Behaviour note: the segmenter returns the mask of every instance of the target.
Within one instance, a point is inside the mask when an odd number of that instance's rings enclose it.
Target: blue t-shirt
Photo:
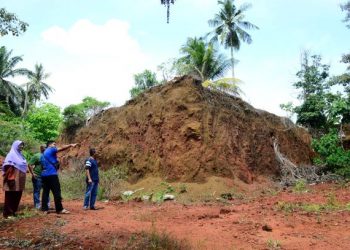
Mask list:
[[[89,170],[90,176],[93,182],[97,182],[99,181],[99,177],[98,166],[97,161],[93,158],[91,157],[87,159],[85,163],[85,168]]]
[[[43,172],[42,170],[41,176],[46,176],[57,175],[57,171],[54,165],[54,164],[58,162],[57,156],[57,152],[58,152],[56,147],[50,147],[45,150],[40,159],[43,167]]]

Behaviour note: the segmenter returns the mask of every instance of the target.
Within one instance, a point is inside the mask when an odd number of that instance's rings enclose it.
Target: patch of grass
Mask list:
[[[60,218],[56,220],[54,225],[60,227],[61,227],[67,224],[67,221],[63,219],[60,219]]]
[[[164,232],[160,233],[154,230],[150,232],[143,232],[136,234],[131,235],[127,244],[123,249],[144,250],[161,250],[163,249],[182,250],[192,249],[191,248],[188,242],[184,240],[178,240],[174,238],[168,234]]]
[[[83,171],[75,170],[77,171],[62,172],[59,177],[60,178],[60,182],[62,194],[63,199],[73,199],[82,198],[84,194],[86,186],[85,179],[85,172]]]
[[[297,211],[302,211],[316,213],[330,211],[348,210],[350,209],[350,205],[348,204],[342,204],[338,201],[333,193],[331,193],[327,195],[327,199],[326,203],[322,204],[308,203],[293,203],[289,202],[279,201],[276,206],[278,211],[283,211],[289,213],[291,213]]]
[[[263,191],[262,193],[267,195],[270,196],[275,196],[279,194],[280,192],[281,191],[275,188],[268,188],[264,190]]]
[[[306,186],[306,181],[303,179],[299,179],[301,180],[298,180],[295,184],[293,188],[293,191],[297,193],[303,193],[308,192],[308,190]]]
[[[12,217],[12,216],[7,219],[4,219],[0,220],[0,228],[7,227],[8,227],[8,225],[22,219],[29,218],[36,216],[40,214],[36,209],[32,209],[27,206],[26,206],[18,212],[16,217]],[[0,211],[1,213],[2,211],[2,210]]]
[[[279,240],[269,239],[268,239],[266,243],[267,243],[267,245],[268,249],[272,250],[276,250],[281,249],[281,242]]]
[[[31,246],[32,242],[31,240],[22,239],[14,238],[1,237],[0,240],[0,247],[9,248],[28,248]]]
[[[109,199],[113,199],[120,196],[121,189],[119,189],[121,182],[126,179],[127,175],[127,171],[126,167],[118,166],[119,167],[114,167],[105,171],[99,170],[99,178],[100,178],[97,197],[98,200]],[[76,170],[68,172],[63,172],[60,176],[60,180],[63,198],[72,199],[83,198],[86,188],[86,176],[85,171]]]
[[[298,205],[297,204],[281,201],[279,201],[276,206],[277,208],[277,210],[286,212],[287,213],[291,213],[297,210],[298,209]]]

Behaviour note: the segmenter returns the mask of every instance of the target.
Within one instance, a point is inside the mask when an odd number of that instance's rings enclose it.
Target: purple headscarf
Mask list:
[[[24,142],[17,140],[12,144],[12,146],[10,152],[8,153],[2,166],[2,171],[4,171],[4,166],[9,166],[7,165],[13,166],[22,172],[26,173],[27,169],[27,164],[26,160],[19,149],[19,145]]]

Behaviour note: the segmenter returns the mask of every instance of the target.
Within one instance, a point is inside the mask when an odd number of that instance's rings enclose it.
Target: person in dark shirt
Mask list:
[[[59,164],[57,157],[57,153],[68,149],[74,147],[79,144],[70,144],[57,148],[55,141],[47,141],[47,147],[41,157],[41,163],[43,168],[41,175],[43,188],[41,210],[48,213],[48,199],[50,191],[52,191],[54,198],[56,213],[61,214],[67,214],[71,212],[63,208],[62,203],[61,191],[60,184],[58,176],[58,172]]]
[[[41,208],[40,199],[40,193],[42,188],[42,184],[41,175],[43,169],[41,163],[40,159],[42,154],[45,150],[46,149],[46,145],[41,145],[40,148],[40,152],[33,155],[28,163],[29,169],[30,172],[32,176],[33,192],[33,196],[34,206],[37,210]],[[49,200],[48,202],[48,208],[49,206]]]
[[[93,148],[89,149],[90,157],[85,161],[86,177],[86,189],[83,207],[84,210],[88,209],[92,210],[96,210],[95,203],[97,195],[99,181],[99,177],[98,164],[95,158],[96,152],[97,151]]]

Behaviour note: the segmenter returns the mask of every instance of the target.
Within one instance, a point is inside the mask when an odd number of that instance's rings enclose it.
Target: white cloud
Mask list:
[[[149,63],[148,57],[142,51],[138,42],[129,33],[130,28],[128,23],[120,20],[112,19],[102,25],[98,25],[94,24],[88,20],[80,20],[68,29],[56,26],[50,28],[42,33],[42,37],[45,43],[46,49],[50,49],[50,57],[47,64],[53,74],[50,78],[50,83],[56,90],[49,101],[56,103],[61,106],[65,106],[74,103],[80,102],[83,97],[87,96],[91,96],[101,100],[106,100],[116,105],[122,105],[129,97],[129,91],[133,85],[133,74],[138,73],[146,68]]]

